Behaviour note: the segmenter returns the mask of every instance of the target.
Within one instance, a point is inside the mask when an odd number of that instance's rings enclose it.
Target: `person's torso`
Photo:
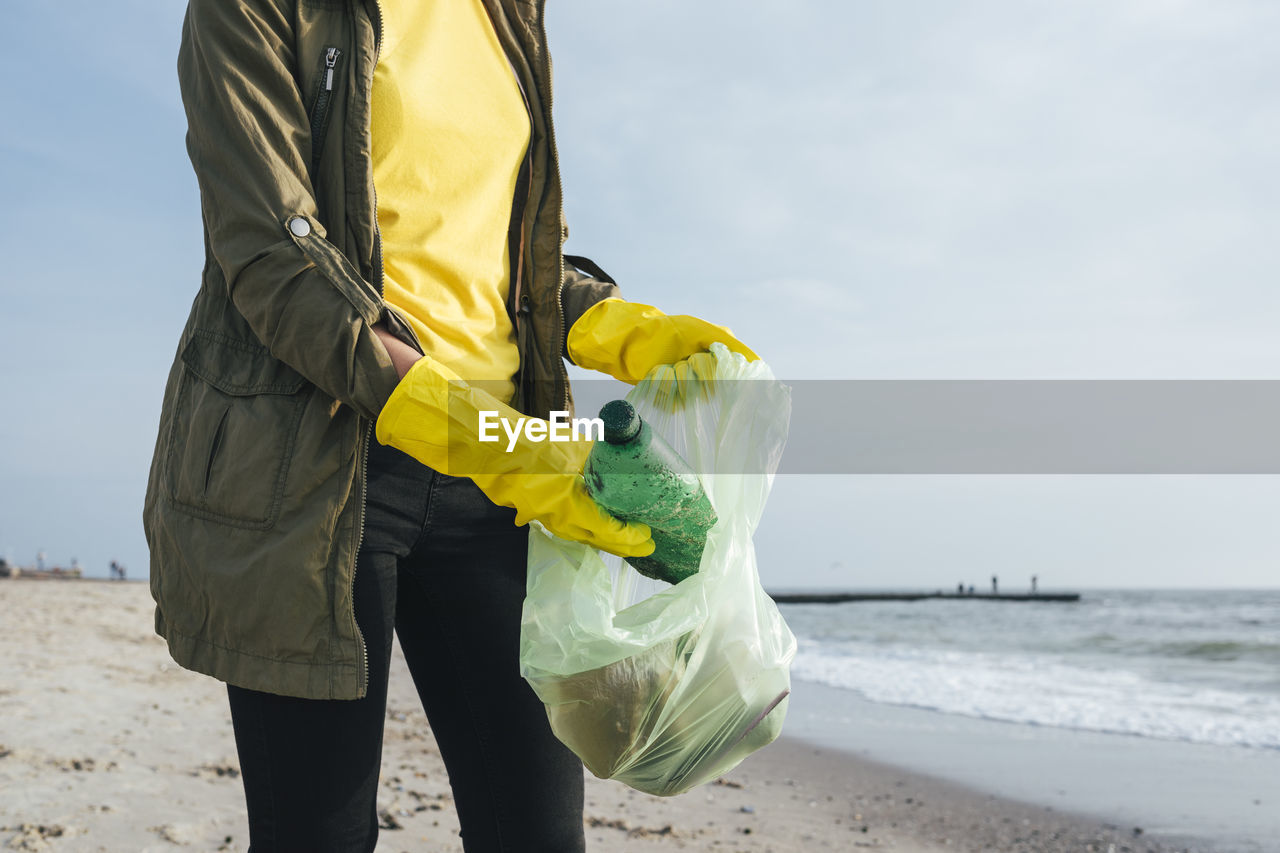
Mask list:
[[[513,323],[507,312],[510,260],[508,241],[515,188],[530,136],[530,120],[516,77],[480,0],[381,0],[382,40],[372,85],[372,155],[383,263],[383,295],[387,302],[403,311],[427,354],[504,402],[511,400],[520,359]]]
[[[567,234],[563,219],[561,186],[551,114],[551,65],[544,24],[544,0],[479,0],[491,21],[491,27],[524,96],[530,125],[526,163],[511,211],[512,234],[508,262],[509,287],[505,306],[520,359],[512,405],[524,413],[546,418],[552,410],[572,410],[568,375],[561,357],[567,328],[560,297],[565,274],[563,244]],[[295,0],[295,51],[301,95],[313,129],[311,168],[319,219],[326,226],[326,239],[344,254],[382,299],[384,253],[377,213],[384,188],[375,182],[372,153],[372,93],[375,72],[385,36],[393,37],[394,22],[383,32],[384,5],[381,0]],[[330,90],[327,56],[334,49],[338,52]],[[406,311],[396,309],[393,320],[405,317]],[[402,337],[417,333],[410,323]]]

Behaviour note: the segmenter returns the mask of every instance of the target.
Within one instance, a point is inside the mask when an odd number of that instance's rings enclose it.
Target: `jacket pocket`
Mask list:
[[[206,330],[196,330],[182,353],[183,370],[176,393],[168,443],[165,483],[173,508],[201,518],[241,528],[268,530],[278,517],[300,419],[307,396],[303,377],[260,346]]]

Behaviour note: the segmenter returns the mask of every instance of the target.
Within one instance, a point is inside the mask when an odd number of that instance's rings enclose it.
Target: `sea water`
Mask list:
[[[852,692],[870,702],[927,709],[954,715],[1052,727],[1263,750],[1280,750],[1280,591],[1086,591],[1078,604],[966,600],[783,605],[781,611],[800,642],[792,677]]]

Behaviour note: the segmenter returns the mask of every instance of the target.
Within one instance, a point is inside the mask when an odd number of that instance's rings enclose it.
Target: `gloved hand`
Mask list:
[[[655,307],[611,297],[594,305],[581,315],[568,332],[566,349],[576,365],[603,372],[630,384],[635,384],[657,365],[678,363],[695,354],[707,351],[713,342],[722,342],[731,350],[753,361],[758,359],[755,353],[734,337],[728,329],[688,315],[666,315]]]
[[[553,534],[622,556],[647,556],[655,549],[648,525],[620,521],[598,506],[590,497],[580,474],[590,448],[591,441],[530,441],[522,428],[514,443],[501,425],[489,432],[497,441],[481,441],[480,412],[494,412],[514,428],[521,418],[534,422],[489,394],[462,381],[451,371],[430,357],[422,357],[406,372],[382,410],[375,426],[378,441],[401,450],[440,473],[469,477],[495,503],[516,509],[518,526],[537,518]]]
[[[657,366],[648,373],[644,381],[652,395],[651,401],[660,411],[671,412],[683,410],[686,404],[711,399],[715,392],[715,377],[717,369],[716,356],[710,351],[696,353],[673,364]]]

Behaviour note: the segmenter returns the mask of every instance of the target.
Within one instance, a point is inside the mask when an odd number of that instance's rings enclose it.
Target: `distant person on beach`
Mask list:
[[[1031,578],[1031,594],[1035,595],[1038,594],[1038,576],[1034,575]]]
[[[189,0],[178,55],[179,84],[188,122],[186,146],[200,187],[206,254],[203,276],[167,380],[144,510],[157,627],[178,664],[226,681],[254,850],[372,851],[378,835],[377,790],[393,630],[399,640],[447,768],[466,850],[584,850],[583,766],[550,730],[547,713],[517,669],[529,521],[536,519],[557,535],[624,556],[647,556],[655,547],[647,527],[614,519],[591,501],[580,474],[582,461],[557,443],[520,442],[522,466],[514,472],[455,469],[451,450],[480,455],[479,424],[449,422],[458,402],[543,419],[572,406],[565,358],[633,384],[655,366],[688,360],[718,341],[750,359],[756,356],[724,328],[623,300],[613,280],[589,259],[562,253],[567,235],[551,117],[551,72],[541,3],[506,0],[397,0],[297,3],[286,0]]]
[[[992,593],[993,595],[998,594],[998,576],[993,575],[991,579]]]

